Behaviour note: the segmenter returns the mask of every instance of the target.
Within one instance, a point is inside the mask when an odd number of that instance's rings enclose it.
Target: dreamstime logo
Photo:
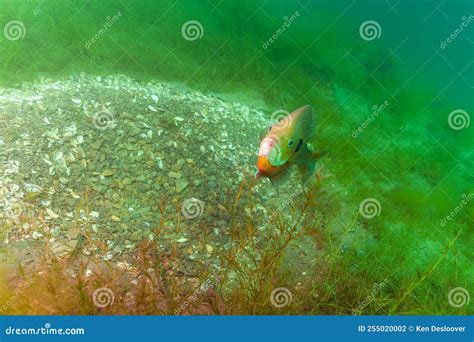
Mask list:
[[[94,126],[99,129],[103,130],[114,127],[114,118],[113,113],[106,109],[104,109],[94,115],[93,120]]]
[[[440,47],[441,49],[445,49],[448,45],[454,41],[454,39],[463,32],[464,28],[467,28],[470,23],[474,20],[474,16],[470,15],[469,17],[463,16],[461,19],[462,21],[458,28],[455,29],[450,35],[450,36],[440,43]]]
[[[115,299],[114,294],[112,290],[106,287],[100,287],[93,292],[92,297],[92,298],[94,305],[100,308],[104,308],[113,305]]]
[[[288,288],[283,287],[279,287],[272,290],[270,297],[271,304],[277,308],[281,308],[291,304],[292,300],[292,294]]]
[[[272,126],[276,126],[275,127],[284,129],[290,126],[292,122],[292,119],[289,112],[285,110],[281,109],[280,110],[274,111],[271,115]]]
[[[19,286],[15,291],[15,292],[6,302],[5,301],[1,307],[0,305],[0,313],[2,313],[8,309],[16,300],[20,298],[24,291],[28,288],[34,283],[29,280]]]
[[[373,106],[373,110],[371,114],[362,124],[362,125],[352,132],[352,136],[354,139],[368,127],[375,119],[380,114],[384,111],[389,104],[390,103],[386,100],[380,105],[375,105]]]
[[[115,15],[106,17],[106,21],[102,27],[91,39],[86,42],[84,46],[86,49],[90,49],[91,46],[99,40],[100,40],[103,35],[112,27],[112,25],[122,17],[122,13],[120,11],[115,14]]]
[[[381,212],[381,205],[379,201],[377,199],[373,198],[367,198],[362,201],[359,206],[359,211],[362,216],[368,219],[374,218],[375,216],[379,216]]]
[[[375,283],[372,290],[365,300],[360,303],[356,308],[352,310],[354,316],[355,315],[359,315],[361,314],[363,309],[373,301],[378,293],[380,293],[385,286],[389,283],[389,279],[383,279],[385,280],[380,283]]]
[[[456,308],[459,308],[469,303],[470,299],[470,296],[468,292],[465,288],[460,287],[456,287],[456,288],[451,289],[448,294],[448,303],[452,306]]]
[[[199,200],[200,199],[193,198],[189,198],[184,201],[181,208],[182,214],[188,219],[192,219],[196,218],[201,215],[202,215],[204,208],[204,202]]]
[[[21,21],[15,20],[8,22],[4,27],[4,34],[7,39],[11,41],[16,41],[24,38],[26,33],[26,29],[24,25]]]
[[[464,194],[462,195],[462,199],[458,205],[451,211],[449,215],[448,215],[440,221],[440,225],[443,227],[457,215],[474,197],[474,193],[469,193],[468,195]]]
[[[460,109],[456,109],[451,112],[448,117],[448,124],[452,129],[456,130],[460,130],[469,127],[470,122],[470,118],[469,114],[465,111]]]
[[[204,31],[202,24],[198,21],[194,20],[190,20],[183,24],[181,31],[183,38],[189,41],[194,41],[202,38]]]
[[[273,211],[271,215],[266,215],[265,220],[263,222],[263,226],[266,226],[271,220],[276,218],[277,216],[281,214],[285,207],[285,206],[290,205],[294,205],[299,195],[304,192],[304,191],[303,187],[300,187],[289,196],[288,199],[275,210]],[[307,183],[310,180],[308,179]]]
[[[280,35],[287,30],[296,19],[300,17],[300,13],[297,11],[289,17],[287,16],[284,17],[284,23],[262,44],[262,48],[266,49],[279,38]]]
[[[19,328],[10,326],[4,330],[6,335],[21,336],[30,336],[32,335],[41,336],[62,335],[60,336],[69,335],[85,335],[85,328],[58,328],[52,327],[51,323],[47,322],[43,326],[37,327],[31,326],[27,328],[23,327]]]
[[[381,35],[382,30],[378,22],[371,20],[369,20],[362,23],[359,28],[359,33],[362,39],[366,40],[367,41],[371,41],[375,39],[378,39]]]
[[[182,311],[188,307],[193,303],[194,303],[198,300],[198,296],[201,294],[206,292],[210,287],[212,283],[212,276],[211,276],[201,283],[201,284],[194,292],[194,293],[185,300],[175,311],[175,315],[179,315]]]

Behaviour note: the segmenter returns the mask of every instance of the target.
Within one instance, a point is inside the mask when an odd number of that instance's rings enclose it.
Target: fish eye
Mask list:
[[[294,142],[291,138],[288,143],[288,147],[289,146],[293,145]]]

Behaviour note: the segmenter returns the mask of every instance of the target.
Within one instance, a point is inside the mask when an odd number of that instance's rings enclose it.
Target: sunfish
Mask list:
[[[265,134],[262,134],[263,139],[260,145],[257,164],[258,170],[256,177],[267,177],[274,183],[278,183],[285,179],[289,174],[290,169],[292,165],[297,165],[302,176],[302,183],[305,184],[312,175],[314,171],[317,159],[324,155],[327,151],[315,151],[309,143],[310,139],[315,135],[316,127],[316,116],[313,109],[309,104],[294,111],[278,122],[272,125]]]

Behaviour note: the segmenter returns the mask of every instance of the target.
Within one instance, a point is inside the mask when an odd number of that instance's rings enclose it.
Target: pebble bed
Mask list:
[[[157,244],[166,250],[171,242],[177,243],[189,260],[210,258],[217,248],[225,248],[234,202],[244,175],[254,175],[260,133],[270,122],[262,111],[242,104],[227,102],[214,95],[207,95],[182,86],[163,82],[142,84],[123,76],[99,77],[81,74],[59,81],[45,79],[13,89],[0,89],[0,217],[5,235],[4,247],[16,241],[41,240],[46,234],[58,256],[76,248],[80,233],[107,244],[104,259],[111,260],[132,250],[143,240],[153,239],[152,229],[167,226]],[[251,194],[240,198],[237,216],[250,216],[257,222],[266,223],[272,206],[276,209],[275,192],[266,181],[252,188]],[[206,243],[197,243],[196,236],[204,234],[209,237]],[[85,254],[97,252],[84,247]]]

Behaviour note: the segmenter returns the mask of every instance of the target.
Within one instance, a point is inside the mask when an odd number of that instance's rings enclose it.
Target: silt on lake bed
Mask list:
[[[372,2],[367,0],[324,3],[317,1],[161,1],[53,2],[4,0],[1,13],[0,68],[0,314],[183,315],[254,314],[289,315],[473,314],[473,237],[474,197],[472,60],[472,3],[462,0],[455,6],[435,1]]]

